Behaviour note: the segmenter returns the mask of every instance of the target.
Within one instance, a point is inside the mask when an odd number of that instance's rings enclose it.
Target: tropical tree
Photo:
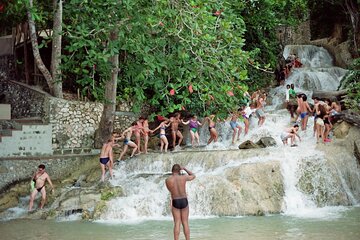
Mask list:
[[[158,113],[165,114],[185,109],[194,113],[204,115],[216,112],[224,117],[232,109],[238,105],[248,87],[241,82],[247,78],[247,63],[248,53],[242,50],[244,43],[243,35],[245,30],[245,26],[241,16],[236,14],[236,9],[244,5],[238,2],[198,1],[151,1],[140,0],[120,2],[112,7],[122,23],[119,27],[118,45],[120,52],[119,99],[132,101],[137,112],[145,101],[158,108]],[[68,76],[77,76],[78,83],[83,85],[86,91],[91,87],[96,97],[101,97],[101,86],[106,80],[107,75],[102,73],[108,72],[110,68],[108,62],[109,57],[117,53],[116,45],[109,49],[107,33],[110,29],[104,19],[109,17],[104,8],[97,7],[95,12],[95,0],[90,4],[84,4],[79,0],[73,0],[68,3],[71,18],[67,24],[66,35],[69,39],[70,43],[66,49],[68,53],[64,60],[64,70],[69,72]],[[80,13],[90,11],[91,20],[85,15]],[[110,4],[111,1],[105,1],[100,4]],[[70,4],[76,4],[76,9]]]
[[[46,2],[39,2],[39,4],[35,6],[33,0],[16,0],[10,1],[5,5],[0,6],[5,6],[4,15],[1,15],[1,22],[7,27],[12,27],[27,20],[28,21],[29,31],[33,53],[36,64],[46,80],[50,90],[50,93],[57,97],[62,98],[63,94],[62,91],[61,72],[59,68],[61,56],[61,48],[62,14],[62,0],[53,0],[53,6],[54,12],[49,13],[51,8]],[[50,28],[48,23],[52,21],[54,24],[53,29],[53,49],[52,54],[51,73],[45,65],[40,54],[38,39],[36,28],[36,21],[42,24],[41,30],[42,29]]]

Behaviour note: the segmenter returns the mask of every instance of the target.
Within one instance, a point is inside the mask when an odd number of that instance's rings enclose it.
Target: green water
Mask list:
[[[204,219],[190,219],[191,239],[206,240],[212,240],[219,239],[228,240],[251,239],[332,239],[360,240],[360,208],[356,207],[342,212],[339,216],[328,219],[302,218],[296,218],[287,216],[279,215],[255,217],[242,217],[238,218],[224,217]],[[7,240],[23,239],[30,240],[68,240],[72,239],[77,240],[99,239],[110,240],[120,239],[125,240],[129,239],[134,240],[153,240],[158,239],[163,240],[172,239],[172,220],[167,220],[147,221],[134,224],[116,224],[76,221],[64,221],[60,222],[45,220],[19,220],[4,221],[0,222],[0,240]],[[181,239],[185,239],[181,233]]]

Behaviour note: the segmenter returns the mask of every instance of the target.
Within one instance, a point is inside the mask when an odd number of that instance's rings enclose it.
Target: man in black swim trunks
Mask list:
[[[101,178],[102,183],[105,180],[106,166],[108,167],[110,173],[111,179],[113,176],[112,168],[113,164],[113,153],[112,149],[114,144],[114,136],[111,136],[105,144],[103,144],[100,156],[100,165],[102,173]]]
[[[174,164],[172,168],[172,175],[166,179],[166,186],[170,193],[171,193],[171,197],[172,213],[174,221],[174,240],[178,240],[180,232],[180,224],[182,224],[184,233],[186,240],[190,240],[190,231],[188,223],[189,209],[186,191],[186,182],[195,179],[195,175],[190,171],[183,167],[178,164]],[[184,170],[188,175],[181,175],[180,170]]]
[[[46,201],[46,195],[45,184],[46,180],[50,185],[51,187],[51,191],[54,192],[54,187],[48,174],[46,173],[44,164],[40,164],[37,170],[34,174],[32,178],[33,183],[30,196],[29,209],[29,211],[32,211],[34,200],[37,194],[37,193],[41,193],[42,199],[41,197],[41,201],[38,208],[42,209],[43,208]]]

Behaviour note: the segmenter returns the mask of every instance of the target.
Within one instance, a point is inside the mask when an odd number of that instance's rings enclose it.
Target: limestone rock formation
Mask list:
[[[244,142],[239,145],[239,149],[250,149],[259,148],[261,147],[251,141],[249,140],[248,140]]]
[[[276,146],[277,144],[276,145],[276,140],[272,137],[263,137],[257,142],[256,143],[257,145],[263,148],[268,147]]]

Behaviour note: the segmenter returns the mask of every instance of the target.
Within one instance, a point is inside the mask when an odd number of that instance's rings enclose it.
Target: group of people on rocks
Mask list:
[[[102,172],[101,180],[104,181],[106,168],[108,168],[111,176],[112,176],[113,157],[112,148],[121,146],[116,141],[123,141],[123,149],[118,159],[119,161],[123,160],[124,156],[131,147],[132,151],[129,158],[131,158],[135,155],[143,153],[148,153],[148,144],[150,135],[158,131],[158,135],[160,142],[160,152],[167,152],[169,147],[169,142],[167,136],[166,129],[170,128],[171,132],[172,146],[174,150],[181,149],[181,144],[184,138],[182,133],[179,128],[181,124],[189,126],[189,133],[192,147],[200,145],[199,127],[203,126],[207,123],[210,136],[206,144],[218,141],[218,133],[216,129],[217,118],[214,114],[206,117],[201,121],[198,120],[197,116],[193,115],[185,121],[181,118],[181,114],[178,112],[169,118],[158,116],[159,125],[153,129],[149,129],[149,123],[147,118],[142,116],[121,133],[114,133],[108,141],[103,145],[100,156],[100,164]],[[258,126],[262,126],[265,121],[265,115],[264,108],[266,104],[266,100],[267,94],[263,91],[256,91],[251,95],[247,92],[243,93],[246,100],[243,106],[231,113],[227,119],[218,120],[222,122],[229,121],[232,132],[232,144],[239,140],[243,129],[238,120],[241,119],[244,123],[244,135],[248,134],[249,130],[251,116],[256,115],[258,119]],[[134,141],[130,140],[134,135]],[[143,141],[143,147],[141,144]]]
[[[294,126],[286,130],[281,134],[281,138],[284,144],[287,144],[287,140],[291,138],[291,146],[296,146],[295,141],[295,137],[298,137],[301,142],[301,139],[297,133],[300,128],[304,131],[307,129],[308,120],[310,116],[314,116],[314,122],[313,131],[318,143],[320,142],[320,140],[324,143],[331,142],[331,139],[329,138],[329,134],[332,127],[332,123],[333,117],[341,112],[341,105],[337,98],[335,97],[331,99],[321,99],[317,97],[313,97],[314,105],[311,107],[307,100],[307,95],[303,93],[296,93],[294,89],[294,84],[288,85],[286,87],[286,92],[285,103],[289,112],[291,116],[291,121],[295,123]],[[294,103],[296,98],[296,104],[289,102],[293,99]]]
[[[290,75],[293,68],[299,68],[303,66],[300,59],[295,53],[291,53],[285,60],[285,64],[277,69],[276,69],[275,73],[275,77],[279,84],[279,85],[283,85],[285,81]]]

